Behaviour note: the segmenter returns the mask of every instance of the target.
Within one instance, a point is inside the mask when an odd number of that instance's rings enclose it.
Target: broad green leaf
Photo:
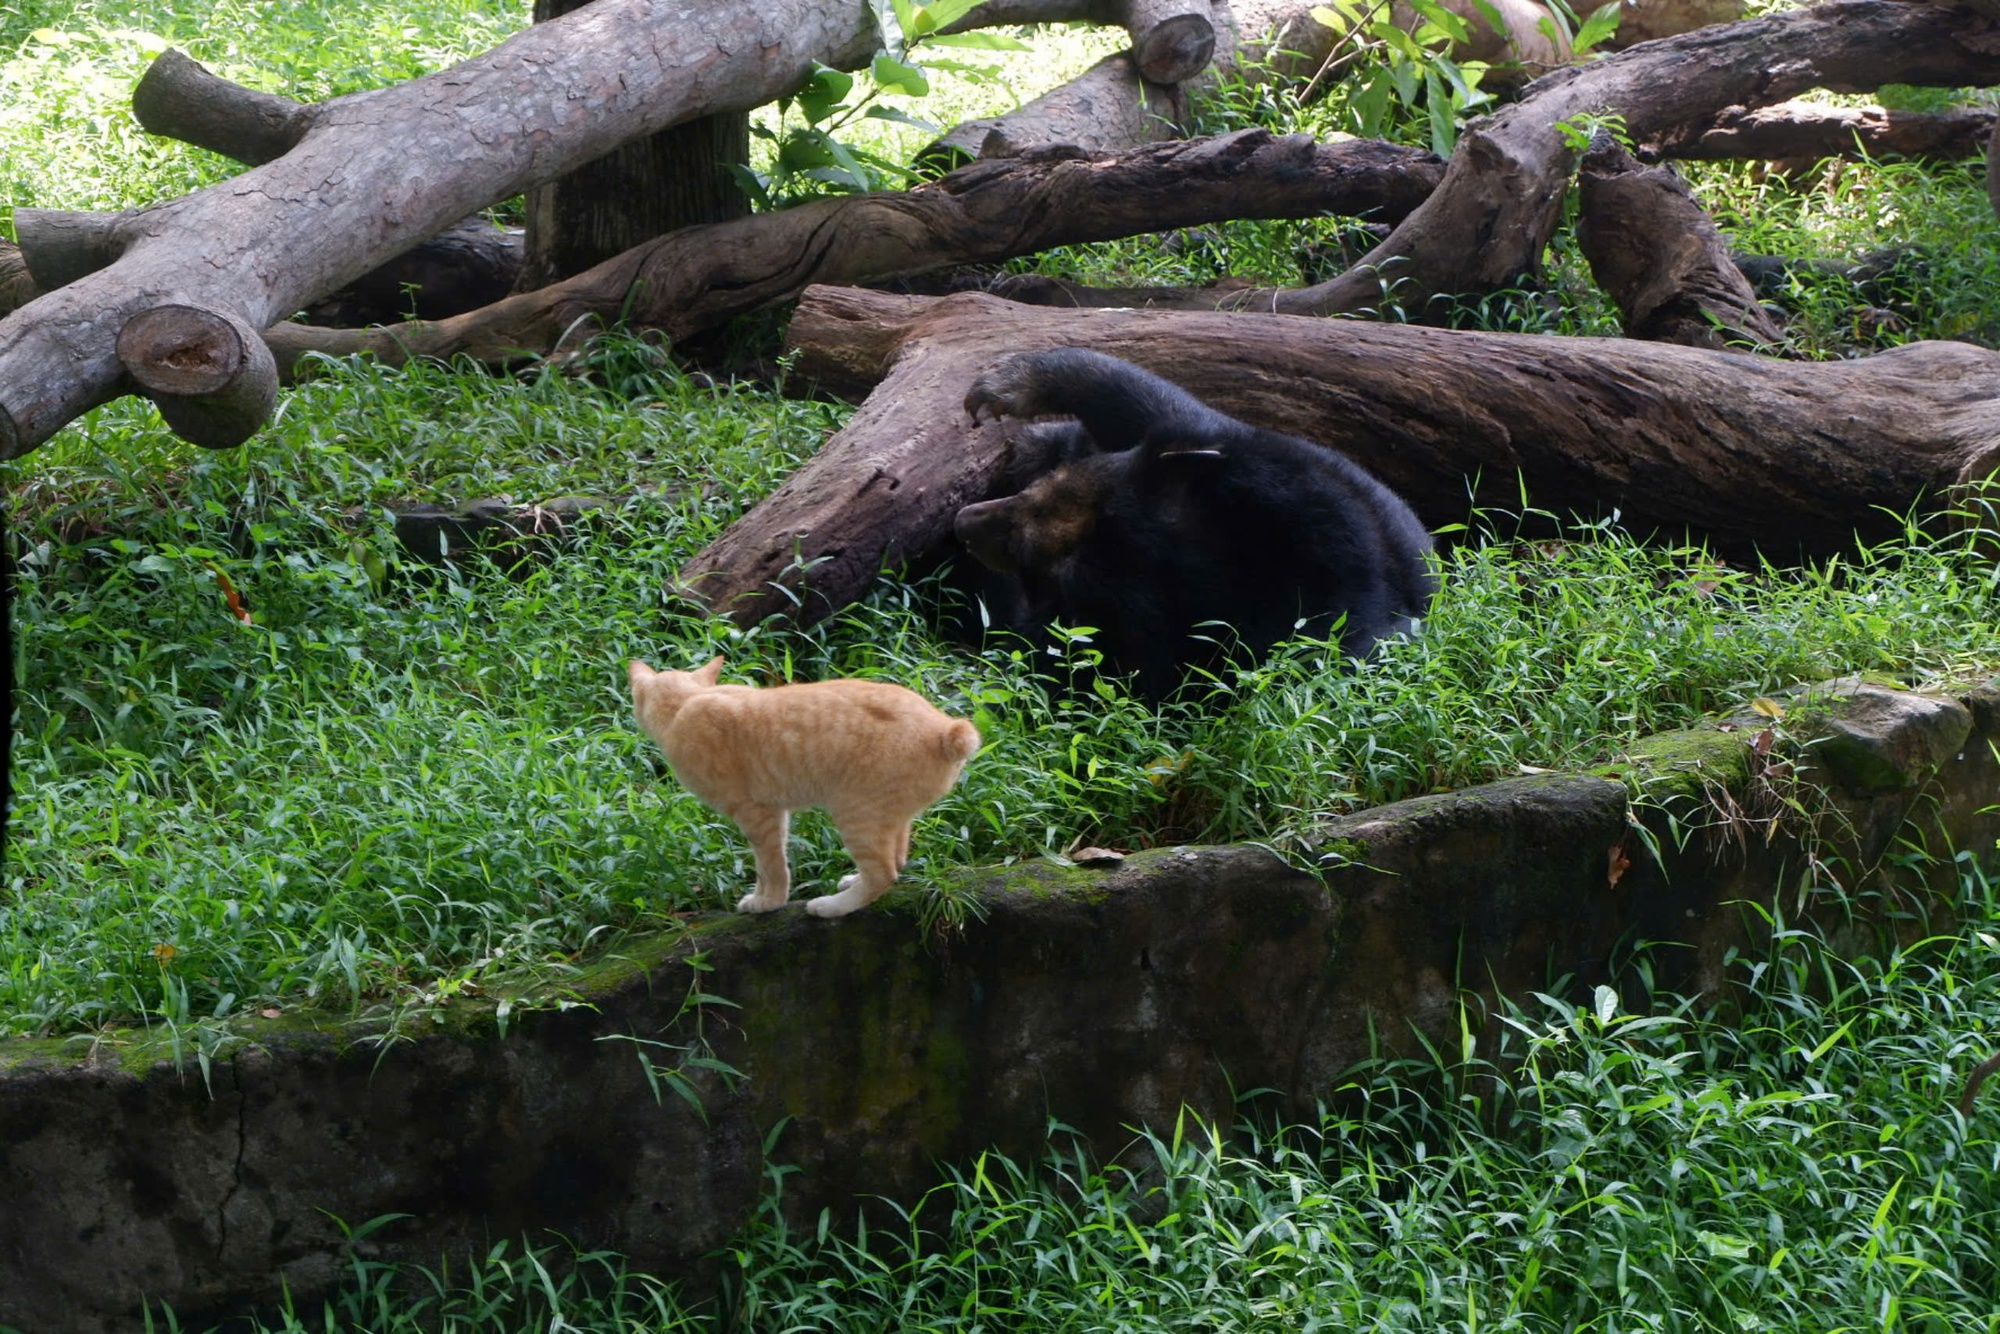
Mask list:
[[[972,11],[980,0],[933,0],[933,3],[917,7],[915,14],[915,27],[918,34],[927,36],[949,26]]]
[[[934,123],[909,114],[895,108],[877,105],[869,107],[863,114],[863,119],[879,119],[909,126],[934,134],[940,132],[940,127]]]
[[[808,82],[796,95],[797,102],[808,123],[815,125],[827,118],[841,105],[852,90],[854,80],[852,75],[817,64]]]
[[[884,91],[919,97],[924,96],[929,90],[928,80],[920,68],[894,58],[885,52],[876,54],[871,67],[871,75]]]
[[[1505,20],[1499,9],[1489,0],[1472,0],[1474,9],[1492,31],[1503,36],[1508,35],[1508,28]]]
[[[1405,106],[1414,107],[1419,90],[1422,85],[1421,63],[1404,60],[1392,60],[1387,67],[1397,97]]]
[[[1464,18],[1446,9],[1435,0],[1408,0],[1411,8],[1429,24],[1433,26],[1448,40],[1455,43],[1465,41],[1470,33]]]
[[[926,45],[932,47],[951,47],[973,49],[1019,51],[1031,50],[1030,46],[1016,38],[988,30],[977,30],[968,32],[934,35],[927,39]]]
[[[1449,158],[1456,139],[1456,120],[1452,99],[1442,78],[1434,70],[1426,70],[1424,76],[1426,91],[1426,107],[1430,124],[1432,149],[1440,157]]]
[[[1581,54],[1602,43],[1616,32],[1622,12],[1621,4],[1617,0],[1613,0],[1594,11],[1578,29],[1572,43],[1573,52]]]
[[[1382,20],[1370,25],[1370,32],[1394,51],[1413,62],[1422,63],[1426,57],[1426,52],[1413,36],[1392,22]]]

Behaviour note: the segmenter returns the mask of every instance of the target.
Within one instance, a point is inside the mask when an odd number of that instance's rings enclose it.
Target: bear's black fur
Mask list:
[[[1296,633],[1326,635],[1342,615],[1341,647],[1359,657],[1385,636],[1408,632],[1435,590],[1426,559],[1431,539],[1406,503],[1354,463],[1331,449],[1238,422],[1150,372],[1098,352],[1067,348],[1010,356],[976,382],[964,401],[972,417],[1071,415],[1076,421],[1038,425],[1021,434],[1001,488],[1019,491],[960,509],[953,530],[980,563],[997,574],[978,583],[994,625],[1035,637],[1052,621],[1095,627],[1107,671],[1135,674],[1139,691],[1157,700],[1173,692],[1188,665],[1214,663],[1230,636],[1211,621],[1227,623],[1240,646],[1257,655]]]

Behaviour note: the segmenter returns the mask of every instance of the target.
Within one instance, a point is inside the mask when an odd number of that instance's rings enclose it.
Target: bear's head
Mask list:
[[[968,505],[957,512],[953,533],[982,564],[999,573],[1050,570],[1072,555],[1095,530],[1106,498],[1118,483],[1122,469],[1119,455],[1098,455],[1059,468],[1043,476],[1015,495]]]

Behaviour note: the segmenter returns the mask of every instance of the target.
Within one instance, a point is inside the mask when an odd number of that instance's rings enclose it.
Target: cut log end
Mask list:
[[[1132,55],[1142,75],[1151,82],[1173,85],[1189,81],[1209,66],[1215,54],[1216,36],[1213,24],[1205,14],[1190,12],[1174,15],[1160,22],[1135,41]]]
[[[233,313],[188,305],[166,304],[144,310],[127,321],[117,337],[116,352],[128,375],[153,397],[164,419],[180,436],[205,447],[224,448],[242,444],[268,420],[275,407],[278,381],[276,362],[270,350],[249,323]]]

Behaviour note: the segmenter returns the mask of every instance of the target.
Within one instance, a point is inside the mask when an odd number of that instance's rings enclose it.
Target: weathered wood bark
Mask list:
[[[1876,107],[1858,108],[1789,102],[1756,110],[1728,107],[1711,122],[1671,127],[1658,140],[1644,145],[1646,156],[1682,159],[1754,159],[1794,161],[1858,157],[1961,161],[1981,153],[1996,124],[1996,113],[1989,107],[1966,106],[1935,113],[1899,112]]]
[[[23,454],[89,407],[133,389],[115,352],[118,334],[129,320],[162,302],[201,308],[259,329],[467,216],[631,140],[706,115],[750,110],[800,85],[814,61],[852,66],[867,59],[879,38],[874,11],[864,4],[827,5],[798,0],[692,6],[661,0],[600,0],[521,33],[482,56],[402,86],[344,97],[312,108],[309,128],[285,154],[218,186],[119,219],[111,235],[118,259],[0,319],[0,458]]]
[[[1059,145],[1083,150],[1107,152],[1180,137],[1188,120],[1188,102],[1180,87],[1150,82],[1141,76],[1130,52],[1117,52],[1102,59],[1079,76],[1007,114],[962,122],[917,152],[916,162],[937,169],[963,160],[1014,156],[1030,150]]]
[[[1606,43],[1607,49],[1623,49],[1639,43],[1679,35],[1712,25],[1737,21],[1746,13],[1745,0],[1622,0],[1618,29]],[[1590,5],[1577,5],[1578,13],[1589,13]]]
[[[1729,247],[1711,218],[1671,167],[1644,167],[1609,135],[1599,135],[1582,160],[1579,181],[1578,243],[1600,287],[1619,305],[1627,337],[1715,349],[1780,342],[1784,330],[1759,301],[1748,280],[1731,259]]]
[[[167,49],[150,64],[135,87],[132,100],[136,120],[149,133],[180,140],[253,166],[277,159],[295,147],[312,128],[321,109],[281,96],[253,90],[217,76],[177,49]]]
[[[127,374],[154,399],[163,419],[183,438],[207,447],[232,447],[242,443],[269,415],[276,403],[278,380],[273,356],[255,328],[233,314],[200,307],[160,304],[145,309],[124,324],[116,340],[116,353]]]
[[[910,191],[833,199],[661,237],[571,280],[452,319],[355,332],[278,326],[265,334],[286,367],[304,351],[369,352],[394,361],[409,355],[446,356],[462,353],[489,360],[551,350],[564,331],[623,316],[679,338],[733,315],[797,295],[809,282],[874,282],[947,264],[999,260],[1051,247],[1239,217],[1296,217],[1361,213],[1392,219],[1417,206],[1442,174],[1443,164],[1428,152],[1363,140],[1321,145],[1308,138],[1252,130],[1095,157],[1059,151],[973,165]]]
[[[1520,101],[1467,127],[1437,192],[1349,271],[1312,288],[1240,291],[1222,299],[1222,307],[1317,315],[1356,314],[1394,306],[1415,319],[1427,316],[1434,298],[1499,290],[1534,272],[1555,225],[1578,152],[1573,126],[1586,118],[1620,115],[1635,142],[1657,141],[1678,123],[1710,121],[1726,108],[1768,106],[1815,87],[1857,93],[1893,83],[1954,87],[2000,83],[2000,24],[1967,10],[1889,0],[1833,0],[1805,10],[1715,27],[1645,44],[1549,75],[1530,86]]]
[[[1132,37],[1131,55],[1142,77],[1156,84],[1177,85],[1192,79],[1209,66],[1216,47],[1216,37],[1210,0],[1129,0],[1125,24]]]
[[[0,237],[0,316],[8,313],[41,295],[42,290],[29,271],[17,245]]]
[[[525,258],[517,280],[517,290],[529,291],[578,274],[649,239],[688,226],[728,221],[749,214],[749,202],[728,170],[749,161],[749,120],[746,112],[733,112],[699,118],[625,145],[527,193]]]
[[[522,234],[497,228],[488,218],[475,214],[306,306],[304,316],[308,323],[343,327],[392,322],[411,317],[438,319],[491,303],[511,291],[522,266]],[[273,160],[293,148],[314,125],[315,107],[288,98],[251,90],[217,76],[178,50],[168,49],[149,65],[132,94],[136,118],[149,133],[178,139],[254,166]],[[115,252],[91,267],[116,258]],[[15,307],[0,305],[0,314]]]
[[[934,299],[816,288],[806,294],[790,329],[801,372],[850,394],[877,385],[852,420],[804,467],[685,567],[680,583],[709,606],[747,624],[776,613],[813,620],[861,595],[887,560],[915,559],[944,541],[957,508],[982,496],[1003,463],[1007,428],[968,423],[960,401],[975,375],[1009,352],[1064,345],[1086,346],[1147,366],[1237,417],[1343,449],[1407,498],[1433,527],[1465,519],[1468,478],[1478,478],[1473,502],[1503,512],[1517,508],[1521,483],[1539,508],[1596,517],[1618,511],[1627,527],[1705,537],[1727,556],[1823,554],[1900,530],[1895,516],[2000,470],[2000,354],[1957,343],[1919,343],[1851,362],[1796,363],[1668,345],[1214,313],[1028,310],[979,293]]]
[[[638,244],[681,227],[729,220],[749,214],[749,201],[731,175],[730,166],[749,163],[749,118],[746,110],[698,118],[619,146],[608,154],[527,191],[524,263],[518,277],[519,290],[530,291],[578,274]],[[534,0],[533,21],[541,24],[581,7],[588,0]]]

